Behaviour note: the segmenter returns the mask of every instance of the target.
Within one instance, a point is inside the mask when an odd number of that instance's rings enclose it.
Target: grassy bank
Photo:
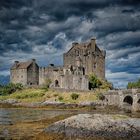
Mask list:
[[[89,91],[81,92],[69,92],[61,91],[50,89],[47,92],[45,89],[37,88],[26,88],[19,91],[17,91],[9,95],[0,95],[0,100],[15,99],[22,102],[31,102],[29,103],[38,102],[42,102],[47,100],[50,101],[58,101],[66,103],[76,103],[85,102],[94,101],[98,99],[98,95],[105,92],[105,90],[101,89],[97,89],[93,91],[87,92]]]

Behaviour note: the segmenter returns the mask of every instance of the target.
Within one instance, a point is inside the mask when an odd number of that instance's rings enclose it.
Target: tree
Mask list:
[[[106,89],[113,89],[113,84],[109,82],[106,80],[104,80],[97,78],[97,76],[93,74],[90,74],[89,77],[89,89],[99,88]]]
[[[139,81],[132,82],[128,82],[127,87],[127,89],[138,88],[140,88],[140,79],[137,80]]]
[[[97,76],[93,74],[90,74],[89,77],[89,89],[99,88],[102,84],[101,80],[97,78]]]

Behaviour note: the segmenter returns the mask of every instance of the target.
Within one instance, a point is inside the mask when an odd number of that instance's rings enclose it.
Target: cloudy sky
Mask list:
[[[102,49],[105,49],[107,53],[106,62],[106,78],[113,83],[115,87],[125,87],[128,82],[137,80],[140,76],[140,0],[0,0],[0,76],[3,82],[8,76],[10,72],[9,69],[12,64],[15,60],[23,61],[28,59],[35,58],[40,66],[45,66],[51,63],[58,65],[62,65],[63,63],[62,54],[70,48],[73,41],[77,41],[81,42],[88,41],[91,37],[96,37],[98,46]]]

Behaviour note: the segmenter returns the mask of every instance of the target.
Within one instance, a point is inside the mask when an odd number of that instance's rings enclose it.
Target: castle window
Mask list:
[[[79,56],[79,51],[77,51],[77,56]]]
[[[85,75],[85,68],[83,68],[83,75]]]
[[[31,85],[32,85],[32,83],[28,83]]]
[[[98,67],[97,66],[96,62],[94,65],[94,68]]]
[[[23,78],[23,75],[20,77]]]

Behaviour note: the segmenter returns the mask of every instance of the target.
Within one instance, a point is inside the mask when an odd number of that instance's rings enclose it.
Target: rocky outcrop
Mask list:
[[[140,138],[140,119],[136,118],[130,118],[126,116],[122,115],[108,115],[92,114],[94,115],[88,114],[79,114],[58,122],[54,123],[44,130],[47,133],[56,133],[65,135],[67,137],[79,137],[92,138],[96,136],[106,137],[111,138],[124,138],[131,139]]]
[[[54,105],[56,106],[59,105],[63,105],[64,103],[57,101],[46,101],[40,104],[43,106]]]
[[[14,99],[9,99],[5,100],[0,100],[0,103],[3,104],[14,104],[20,102],[18,100]]]

